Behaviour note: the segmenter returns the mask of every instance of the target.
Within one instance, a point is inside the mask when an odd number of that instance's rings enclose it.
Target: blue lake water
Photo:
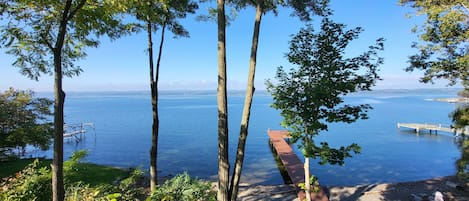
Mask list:
[[[328,131],[320,134],[316,141],[328,141],[331,146],[347,145],[356,142],[362,147],[362,153],[346,160],[345,166],[319,165],[313,161],[311,170],[324,185],[351,185],[369,183],[407,181],[450,175],[455,173],[455,161],[461,156],[451,134],[440,133],[436,135],[424,134],[417,135],[408,130],[399,131],[396,126],[398,122],[432,123],[451,124],[448,115],[456,105],[426,100],[431,98],[452,97],[456,95],[456,90],[386,90],[352,95],[345,98],[346,103],[353,104],[367,103],[375,108],[369,112],[369,119],[357,121],[353,124],[331,124]],[[67,141],[64,148],[66,158],[76,150],[85,149],[89,151],[89,156],[85,159],[90,162],[121,167],[132,167],[139,166],[148,169],[151,134],[151,108],[149,95],[145,92],[73,92],[67,94],[65,106],[65,123],[93,122],[95,126],[96,138],[93,131],[87,133],[85,140],[77,144],[73,141]],[[217,105],[215,92],[163,92],[160,99],[160,125],[158,167],[161,175],[173,175],[187,170],[193,176],[208,179],[215,179],[217,172]],[[278,111],[270,108],[271,98],[268,94],[259,93],[254,97],[242,182],[265,184],[279,184],[283,182],[268,144],[267,129],[282,129],[279,123],[282,119]],[[232,93],[229,98],[230,153],[233,161],[236,147],[239,125],[244,99],[244,93]],[[51,157],[51,151],[35,152],[35,155]]]

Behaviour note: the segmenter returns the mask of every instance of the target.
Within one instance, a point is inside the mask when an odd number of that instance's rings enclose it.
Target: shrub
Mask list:
[[[50,170],[45,167],[41,168],[37,168],[39,161],[36,159],[33,163],[29,164],[26,168],[19,172],[13,177],[9,178],[1,184],[0,195],[0,200],[10,201],[14,201],[47,200],[51,200],[51,177]]]
[[[154,201],[172,201],[176,200],[181,201],[207,201],[216,200],[216,192],[212,190],[210,183],[202,181],[196,178],[192,178],[186,173],[178,175],[171,179],[166,181],[163,185],[159,185],[156,189],[154,189],[149,199],[149,200]]]

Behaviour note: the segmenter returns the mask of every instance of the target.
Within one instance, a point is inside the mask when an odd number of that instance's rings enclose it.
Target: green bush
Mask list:
[[[100,200],[99,197],[101,197],[100,194],[100,190],[97,188],[90,188],[88,184],[85,184],[81,182],[77,182],[69,186],[66,190],[65,197],[65,201],[83,201]]]
[[[144,196],[143,188],[139,185],[143,178],[143,172],[139,169],[135,169],[128,178],[121,180],[116,185],[111,185],[109,177],[118,175],[115,171],[106,172],[109,168],[80,162],[87,155],[86,151],[78,151],[72,155],[71,159],[64,163],[65,189],[66,191],[65,200],[70,201],[114,201],[143,200]],[[36,158],[34,162],[28,165],[22,170],[14,175],[6,179],[0,183],[0,201],[43,201],[51,200],[51,173],[50,168],[38,166],[39,162]],[[95,180],[94,183],[90,181],[93,176],[99,184]],[[117,172],[122,175],[122,169]]]
[[[50,170],[45,167],[41,168],[37,168],[39,161],[36,159],[33,163],[29,164],[25,169],[17,173],[16,173],[15,177],[8,178],[5,182],[2,182],[0,190],[0,200],[11,201],[30,201],[51,200],[51,177]]]
[[[212,190],[210,183],[202,181],[196,178],[192,178],[186,173],[178,175],[171,179],[167,181],[162,185],[157,186],[153,191],[151,195],[147,200],[156,201],[209,201],[216,200],[216,192]]]

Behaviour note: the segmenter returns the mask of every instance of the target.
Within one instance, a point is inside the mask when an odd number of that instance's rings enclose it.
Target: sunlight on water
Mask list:
[[[369,112],[369,119],[359,121],[353,124],[331,124],[328,131],[317,137],[316,141],[328,141],[331,146],[347,145],[355,142],[362,146],[362,153],[346,161],[343,167],[330,165],[320,166],[313,162],[312,171],[324,185],[350,185],[368,183],[406,181],[455,174],[454,163],[460,154],[452,138],[446,134],[434,135],[425,134],[417,135],[410,131],[399,131],[396,126],[397,122],[429,122],[451,124],[448,114],[455,108],[453,104],[429,101],[424,99],[455,96],[456,92],[440,91],[434,93],[415,91],[386,91],[355,94],[345,98],[346,104],[370,104],[375,108]],[[90,152],[87,161],[95,163],[123,167],[140,166],[147,170],[149,161],[151,122],[151,107],[148,92],[128,92],[86,93],[68,93],[65,105],[65,119],[67,123],[93,122],[96,127],[96,138],[88,133],[85,140],[77,144],[72,141],[65,143],[65,157],[69,157],[75,150],[86,149]],[[160,105],[159,169],[162,175],[173,175],[186,171],[201,178],[214,179],[217,172],[217,102],[215,92],[166,92],[161,95]],[[281,129],[280,124],[281,118],[278,111],[270,108],[271,98],[263,92],[255,96],[252,111],[242,182],[266,184],[279,184],[283,182],[268,144],[267,129]],[[243,93],[237,93],[229,98],[230,156],[233,161],[244,99]],[[51,151],[33,153],[35,155],[51,157]]]

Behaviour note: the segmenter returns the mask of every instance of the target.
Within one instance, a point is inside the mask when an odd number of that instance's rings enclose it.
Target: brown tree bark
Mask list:
[[[225,13],[225,0],[217,0],[218,22],[218,87],[217,91],[218,113],[218,190],[217,197],[218,201],[229,201],[229,171],[228,148],[228,111],[227,107],[226,64],[226,51],[225,40],[226,42],[225,34],[226,30]]]
[[[157,102],[156,95],[157,91],[157,87],[154,78],[154,72],[153,53],[152,30],[152,23],[147,19],[148,52],[149,64],[150,83],[150,87],[151,91],[150,92],[152,108],[152,117],[153,121],[152,126],[152,137],[150,153],[150,190],[152,191],[156,188],[157,182],[157,158],[156,160],[157,154],[157,139],[158,125]]]
[[[259,37],[260,27],[261,22],[263,13],[264,0],[257,0],[256,12],[252,42],[249,66],[248,80],[243,111],[242,116],[240,127],[240,131],[237,150],[236,159],[235,165],[230,188],[230,196],[232,201],[236,200],[238,192],[244,157],[246,140],[248,135],[249,122],[252,103],[255,90],[254,84],[257,56],[258,41]]]
[[[152,144],[150,152],[150,189],[154,190],[158,184],[157,167],[158,140],[159,132],[159,124],[158,101],[158,86],[160,63],[162,54],[166,24],[164,23],[162,27],[162,30],[158,54],[156,68],[156,74],[154,74],[153,53],[153,46],[151,34],[152,30],[152,23],[149,21],[147,21],[148,41],[150,71],[151,95],[153,116],[152,133]]]
[[[63,201],[65,192],[64,188],[63,167],[63,143],[64,121],[64,110],[65,94],[63,90],[62,83],[62,50],[67,29],[67,24],[70,17],[70,13],[72,2],[72,0],[67,0],[63,11],[60,23],[56,42],[53,49],[54,73],[54,94],[55,98],[54,107],[54,146],[53,151],[52,174],[52,197],[53,201]]]

